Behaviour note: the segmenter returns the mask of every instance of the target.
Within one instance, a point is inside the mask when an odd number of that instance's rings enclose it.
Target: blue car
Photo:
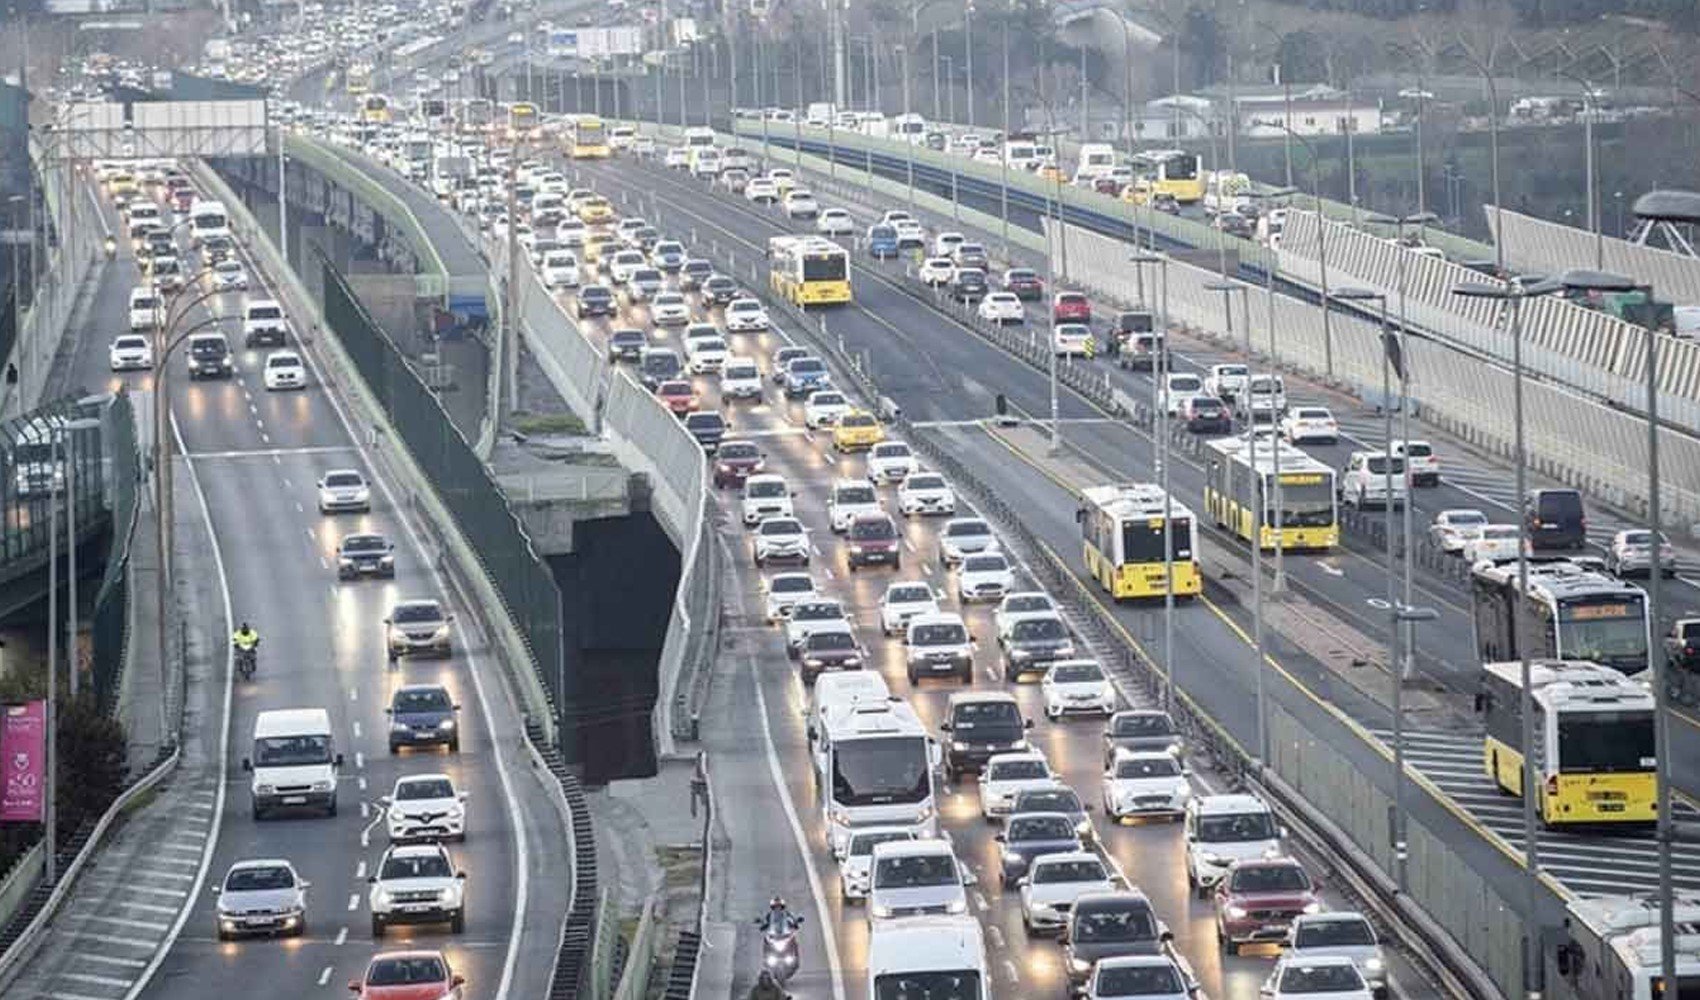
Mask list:
[[[899,253],[899,243],[895,227],[881,224],[872,226],[868,229],[866,238],[870,255],[876,258],[896,258]]]
[[[460,709],[444,686],[435,684],[403,685],[393,695],[391,705],[386,711],[390,718],[389,750],[393,755],[405,746],[430,746],[445,745],[451,753],[459,751],[458,713]]]

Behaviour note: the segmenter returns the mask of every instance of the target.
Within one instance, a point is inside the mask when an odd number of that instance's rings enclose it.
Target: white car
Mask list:
[[[1020,899],[1024,928],[1029,935],[1061,931],[1076,900],[1084,894],[1114,891],[1118,886],[1099,854],[1088,851],[1043,854],[1030,862],[1027,875],[1021,880]]]
[[[465,928],[464,890],[465,874],[456,870],[445,848],[438,844],[393,845],[385,852],[369,879],[371,886],[368,897],[373,937],[382,937],[390,923],[447,923],[454,934],[463,933]]]
[[[1373,992],[1354,961],[1347,956],[1305,956],[1283,955],[1260,991],[1260,996],[1266,1000],[1372,1000]]]
[[[669,326],[688,323],[690,319],[690,307],[683,293],[673,291],[665,291],[657,294],[649,305],[650,317],[656,326]]]
[[[924,261],[920,266],[918,273],[919,279],[930,286],[939,287],[949,284],[955,273],[955,266],[948,257],[933,257]]]
[[[109,348],[109,362],[111,371],[119,371],[137,369],[151,369],[153,363],[151,347],[147,338],[139,335],[121,335],[113,340]]]
[[[793,603],[791,610],[785,621],[785,636],[788,653],[796,655],[810,635],[817,630],[853,630],[853,626],[840,601],[836,599],[818,596],[810,599],[801,599]]]
[[[670,147],[665,151],[663,163],[668,169],[684,169],[688,167],[690,162],[690,155],[688,150],[683,147]]]
[[[807,566],[810,560],[810,544],[809,533],[802,523],[793,516],[773,516],[765,519],[756,526],[753,544],[753,561],[758,568],[773,560],[793,560]]]
[[[900,483],[917,470],[917,462],[909,446],[901,441],[885,441],[873,446],[868,455],[867,468],[869,478],[876,483]]]
[[[1059,779],[1052,771],[1043,752],[1033,751],[994,754],[988,760],[978,782],[978,788],[982,815],[988,820],[1008,815],[1017,793],[1027,789],[1052,787]]]
[[[625,284],[639,268],[648,268],[647,259],[641,250],[623,250],[616,253],[607,261],[606,268],[609,280],[617,284]]]
[[[854,234],[855,223],[853,218],[847,210],[836,208],[823,209],[816,220],[815,228],[818,233],[829,236],[842,236]]]
[[[407,775],[398,779],[390,794],[379,799],[379,804],[385,808],[386,829],[391,843],[421,840],[465,839],[465,805],[467,794],[458,790],[452,777],[445,773]]]
[[[1102,958],[1091,964],[1086,973],[1087,978],[1081,994],[1082,1000],[1123,1000],[1134,989],[1142,1000],[1200,1000],[1203,995],[1190,970],[1184,970],[1175,959],[1166,954],[1134,954]]]
[[[858,827],[850,837],[839,859],[842,890],[846,901],[864,901],[870,893],[871,869],[874,849],[880,844],[894,842],[910,842],[918,839],[912,827]]]
[[[1160,751],[1137,752],[1118,748],[1102,780],[1102,801],[1105,814],[1118,822],[1126,817],[1156,815],[1182,817],[1191,798],[1191,787],[1180,762],[1171,754]]]
[[[770,204],[779,201],[779,189],[772,179],[764,177],[756,177],[748,180],[745,187],[744,194],[747,200],[753,202]]]
[[[730,354],[726,341],[718,336],[714,337],[696,337],[687,341],[687,367],[692,374],[699,375],[721,372]]]
[[[1438,485],[1441,478],[1441,463],[1431,443],[1427,441],[1413,439],[1408,441],[1398,440],[1391,441],[1391,454],[1405,458],[1409,480],[1411,486]]]
[[[1301,914],[1294,918],[1285,943],[1285,956],[1296,959],[1307,959],[1325,956],[1341,956],[1351,959],[1370,986],[1373,994],[1379,995],[1385,992],[1388,978],[1384,953],[1374,928],[1364,915],[1349,911],[1331,911],[1313,914]]]
[[[1479,536],[1466,541],[1462,548],[1462,555],[1465,561],[1472,564],[1482,559],[1514,559],[1518,553],[1518,529],[1516,525],[1491,524],[1481,527]]]
[[[992,292],[981,300],[976,308],[977,315],[981,320],[999,324],[1007,324],[1024,323],[1025,313],[1022,302],[1013,292]]]
[[[725,307],[725,326],[728,332],[762,331],[769,327],[769,318],[764,308],[757,299],[742,297],[734,300]]]
[[[781,476],[771,473],[751,475],[745,480],[741,500],[741,518],[746,527],[755,527],[768,518],[794,518],[794,506],[790,489],[785,479]]]
[[[1314,406],[1297,406],[1289,409],[1280,422],[1280,431],[1283,438],[1290,443],[1299,444],[1307,442],[1336,443],[1339,438],[1339,428],[1335,417],[1326,407]]]
[[[949,258],[953,256],[957,247],[966,242],[966,236],[959,232],[947,231],[939,234],[935,237],[932,250],[933,256]]]
[[[981,518],[957,518],[946,522],[940,534],[940,561],[948,567],[958,564],[971,554],[996,552],[1000,550],[1000,545],[989,524]]]
[[[545,255],[540,271],[541,277],[546,287],[553,289],[566,288],[575,288],[580,284],[581,276],[577,258],[570,251],[552,251]]]
[[[1014,588],[1014,572],[1008,560],[1001,552],[982,552],[965,556],[957,568],[956,581],[959,599],[964,603],[999,600]]]
[[[894,918],[932,914],[955,916],[968,913],[968,901],[965,886],[973,878],[960,864],[949,841],[938,839],[919,839],[912,841],[885,842],[873,848],[869,894],[867,898],[869,923],[874,926]]]
[[[926,236],[924,227],[915,219],[906,217],[893,220],[889,223],[896,232],[899,246],[918,247],[924,245]]]
[[[342,469],[327,471],[317,484],[319,512],[324,513],[347,511],[369,512],[371,508],[370,489],[362,474],[355,470]]]
[[[829,492],[827,508],[831,530],[835,533],[843,533],[849,530],[850,525],[857,517],[868,514],[879,514],[883,509],[883,504],[874,486],[863,480],[840,479],[832,484]]]
[[[784,195],[783,203],[787,216],[793,219],[814,219],[819,212],[818,202],[810,192],[800,189],[793,189]]]
[[[1060,615],[1055,603],[1047,593],[1040,591],[1022,591],[1008,594],[1003,598],[994,614],[994,626],[1000,644],[1009,637],[1016,622],[1026,618]]]
[[[763,389],[763,384],[757,363],[752,359],[740,356],[729,356],[722,367],[720,379],[720,389],[722,397],[728,399],[760,399]]]
[[[568,218],[557,225],[555,238],[563,245],[569,247],[583,247],[589,227],[582,221],[575,218]]]
[[[807,428],[817,430],[833,426],[841,416],[852,411],[854,407],[842,393],[836,390],[817,390],[810,394],[804,405],[804,421]]]
[[[1203,381],[1195,373],[1175,372],[1166,375],[1165,380],[1166,384],[1159,389],[1159,405],[1171,416],[1176,415],[1183,400],[1204,393]]]
[[[793,172],[787,168],[772,168],[761,178],[773,184],[776,192],[782,193],[791,190],[795,183]]]
[[[263,372],[263,382],[266,389],[274,391],[305,388],[307,379],[305,367],[299,355],[293,351],[273,351],[266,357]]]
[[[900,581],[889,584],[879,603],[879,613],[882,633],[889,636],[905,633],[910,620],[920,615],[932,615],[940,613],[939,596],[925,581]]]
[[[1052,335],[1052,350],[1059,357],[1088,355],[1095,343],[1091,329],[1087,324],[1081,323],[1066,322],[1053,324]]]
[[[899,509],[905,516],[928,515],[955,515],[957,507],[956,494],[943,475],[933,472],[917,472],[905,478],[897,491]]]
[[[817,599],[820,595],[811,576],[806,573],[780,573],[769,578],[764,585],[764,618],[768,624],[776,624],[788,617],[792,609],[797,603]]]
[[[1478,509],[1445,509],[1436,514],[1429,528],[1430,539],[1446,553],[1461,553],[1468,542],[1479,536],[1480,530],[1489,523],[1486,513]]]
[[[1203,381],[1204,393],[1229,401],[1243,391],[1249,374],[1248,366],[1241,363],[1222,363],[1212,365]]]
[[[1050,665],[1041,681],[1041,692],[1045,705],[1046,716],[1054,721],[1069,713],[1101,714],[1107,717],[1115,712],[1117,696],[1113,685],[1099,663],[1094,660],[1057,660]]]
[[[244,266],[236,260],[225,259],[212,266],[211,279],[214,288],[220,291],[246,291],[249,286],[247,275]]]

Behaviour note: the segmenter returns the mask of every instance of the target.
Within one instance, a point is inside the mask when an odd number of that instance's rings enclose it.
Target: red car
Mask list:
[[[1053,321],[1058,322],[1068,322],[1091,323],[1091,307],[1086,294],[1075,292],[1064,292],[1056,295],[1053,301]]]
[[[1217,886],[1215,896],[1217,935],[1226,955],[1236,955],[1243,944],[1279,943],[1285,940],[1294,919],[1301,914],[1318,912],[1321,908],[1317,885],[1298,861],[1288,858],[1239,861],[1232,864]]]
[[[362,1000],[463,1000],[464,977],[453,973],[446,958],[438,951],[398,951],[377,954],[371,959],[362,978],[348,982],[349,991]]]
[[[672,413],[682,416],[696,410],[699,405],[698,395],[691,382],[683,380],[671,380],[660,383],[656,389],[656,394]]]
[[[877,563],[889,563],[895,570],[901,567],[901,536],[892,518],[885,513],[863,513],[854,517],[847,532],[848,544],[848,564],[851,571]]]

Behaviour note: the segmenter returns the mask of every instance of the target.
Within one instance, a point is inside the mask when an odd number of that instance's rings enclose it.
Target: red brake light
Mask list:
[[[1549,775],[1546,780],[1546,793],[1550,796],[1556,796],[1558,793],[1558,779],[1556,775]]]

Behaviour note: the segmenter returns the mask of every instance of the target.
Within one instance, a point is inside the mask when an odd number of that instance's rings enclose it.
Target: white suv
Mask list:
[[[746,477],[741,500],[741,518],[746,527],[755,527],[768,518],[794,518],[794,506],[790,489],[785,479],[777,474],[763,473]]]
[[[1403,507],[1408,493],[1404,459],[1396,457],[1390,458],[1384,451],[1354,451],[1349,456],[1347,465],[1341,476],[1340,490],[1343,501],[1361,509],[1371,506],[1385,508],[1390,504],[1395,507]],[[1392,491],[1390,498],[1388,491],[1389,484]],[[1391,472],[1387,464],[1391,461]]]
[[[392,843],[418,840],[465,839],[465,809],[466,793],[458,791],[451,776],[445,773],[407,775],[398,779],[389,795],[380,798],[379,803],[386,807],[386,830]]]
[[[440,844],[390,846],[368,880],[371,886],[368,899],[373,937],[383,937],[388,925],[404,923],[447,923],[456,935],[465,930],[464,873],[456,870],[448,853]]]
[[[1188,882],[1200,898],[1205,898],[1221,880],[1235,861],[1280,857],[1283,852],[1280,840],[1282,833],[1271,810],[1261,799],[1249,794],[1198,795],[1189,801],[1185,817],[1186,865]]]
[[[832,532],[845,533],[856,517],[865,514],[877,514],[883,510],[883,504],[874,486],[865,481],[842,479],[834,483],[830,492],[827,506]]]

